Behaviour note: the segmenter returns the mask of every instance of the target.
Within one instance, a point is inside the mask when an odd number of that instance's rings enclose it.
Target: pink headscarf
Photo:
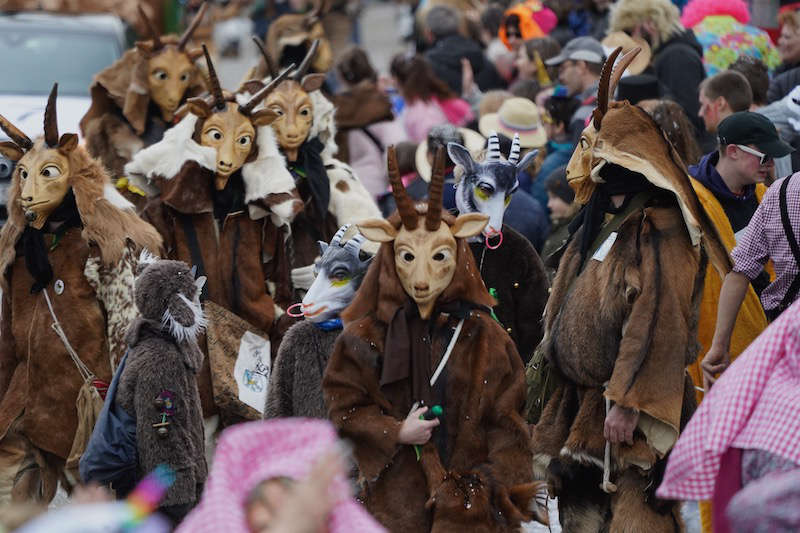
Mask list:
[[[317,419],[286,418],[235,425],[224,431],[218,442],[211,471],[199,504],[176,529],[176,533],[249,533],[244,506],[249,493],[262,481],[276,477],[301,478],[307,475],[313,464],[335,444],[337,438],[333,426],[327,421]],[[385,529],[378,524],[359,503],[349,496],[336,504],[329,517],[328,528],[330,533],[385,533]],[[350,488],[344,476],[340,475],[334,481],[332,490],[349,495]]]
[[[724,373],[706,396],[677,442],[670,456],[663,482],[656,493],[659,498],[686,500],[703,500],[711,497],[720,467],[721,458],[729,448],[765,450],[800,464],[800,353],[800,300],[788,309],[746,349]]]

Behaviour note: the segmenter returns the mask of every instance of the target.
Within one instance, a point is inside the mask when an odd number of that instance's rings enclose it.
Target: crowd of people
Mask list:
[[[209,6],[199,4],[182,35],[162,35],[145,11],[139,8],[141,39],[115,63],[95,75],[80,132],[58,132],[58,79],[46,104],[43,139],[31,139],[0,112],[1,153],[13,166],[7,221],[0,232],[0,531],[212,531],[304,533],[330,531],[516,531],[557,517],[563,532],[686,532],[686,510],[698,506],[702,532],[797,531],[800,527],[800,376],[797,346],[800,281],[800,33],[800,4],[782,1],[774,27],[759,28],[745,0],[425,1],[406,6],[413,28],[403,37],[407,51],[378,66],[358,40],[358,1],[274,2],[255,6],[258,61],[237,86],[223,87],[210,48],[197,37]],[[72,501],[48,512],[47,505],[65,491]]]

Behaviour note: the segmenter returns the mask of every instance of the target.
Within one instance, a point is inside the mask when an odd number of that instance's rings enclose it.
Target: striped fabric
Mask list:
[[[516,164],[519,160],[520,153],[521,149],[520,146],[519,134],[515,132],[512,144],[508,159],[508,163]]]
[[[486,159],[488,161],[497,161],[501,160],[501,155],[499,143],[499,139],[496,131],[492,131],[488,139],[488,151]]]

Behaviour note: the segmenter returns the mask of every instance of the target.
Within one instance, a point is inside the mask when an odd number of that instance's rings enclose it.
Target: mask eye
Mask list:
[[[589,146],[590,146],[588,141],[585,137],[581,137],[580,142],[581,148],[585,150],[589,148]]]
[[[215,128],[210,128],[210,129],[206,131],[204,135],[208,137],[210,139],[215,141],[219,141],[222,140],[223,136],[222,132],[219,130]]]
[[[20,168],[19,172],[20,178],[24,180],[27,179],[28,175],[28,173],[26,169]]]
[[[61,171],[56,166],[52,165],[47,165],[49,166],[44,167],[41,172],[42,176],[49,178],[55,178],[61,176]]]
[[[310,115],[310,110],[306,108],[304,109],[302,109],[300,113],[302,116],[306,117]]]
[[[152,74],[153,77],[158,80],[161,81],[167,80],[169,76],[168,76],[167,72],[162,69],[156,69]]]
[[[432,257],[433,260],[439,262],[445,261],[449,257],[450,253],[446,250],[441,250],[436,252],[435,252]]]
[[[402,259],[407,262],[412,262],[415,258],[415,256],[410,252],[406,251],[401,254]]]
[[[280,107],[276,106],[272,106],[270,109],[279,117],[284,115],[284,113],[282,109]]]
[[[238,143],[242,146],[248,146],[250,145],[252,140],[250,135],[246,135],[244,136],[243,136],[238,139]]]
[[[186,72],[181,74],[180,79],[181,82],[185,82],[189,81],[190,77],[190,74]]]

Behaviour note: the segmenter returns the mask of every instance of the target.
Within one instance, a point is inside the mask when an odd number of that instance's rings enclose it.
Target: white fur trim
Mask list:
[[[155,255],[150,252],[147,248],[142,248],[138,260],[138,264],[151,264],[156,262],[159,258]]]
[[[176,176],[186,161],[195,161],[203,167],[212,171],[216,170],[216,152],[213,148],[201,146],[192,139],[198,117],[190,113],[176,125],[166,131],[161,141],[137,152],[129,163],[125,165],[125,174],[129,176],[140,176],[150,179],[157,176],[170,179]]]
[[[106,183],[103,190],[104,194],[103,197],[115,207],[122,209],[126,209],[135,210],[134,205],[122,196],[116,188],[115,186],[110,183]]]
[[[568,447],[564,446],[560,451],[559,455],[562,457],[567,457],[581,464],[590,466],[593,465],[602,470],[604,467],[603,461],[587,453],[570,450]]]
[[[330,196],[329,211],[335,216],[338,226],[353,224],[370,219],[379,219],[383,217],[372,196],[363,185],[350,166],[336,159],[330,159],[325,162],[327,169],[330,185]],[[365,252],[376,254],[380,244],[370,241],[366,241],[362,248]],[[342,191],[336,186],[339,182],[344,182],[347,186],[347,191]]]
[[[168,308],[164,312],[162,318],[162,328],[168,329],[172,337],[179,342],[190,340],[195,340],[198,334],[205,328],[207,321],[203,313],[202,308],[200,303],[191,301],[182,294],[176,294],[189,308],[193,315],[194,320],[191,326],[183,326],[173,317]]]
[[[309,138],[313,138],[318,137],[325,147],[321,153],[323,160],[331,158],[338,152],[338,147],[335,142],[336,128],[334,116],[335,114],[335,106],[323,95],[321,91],[317,90],[309,93],[310,98],[313,106],[314,114],[312,125],[309,134]]]
[[[258,128],[257,139],[258,157],[255,161],[245,164],[242,168],[242,174],[245,185],[245,201],[249,203],[272,194],[291,193],[295,188],[294,180],[286,167],[286,163],[278,148],[274,133],[270,126],[263,126]],[[274,206],[271,210],[277,225],[289,224],[293,218],[294,209],[282,209],[276,210]],[[254,206],[250,206],[250,217],[254,219],[262,218],[267,214],[264,210]]]

